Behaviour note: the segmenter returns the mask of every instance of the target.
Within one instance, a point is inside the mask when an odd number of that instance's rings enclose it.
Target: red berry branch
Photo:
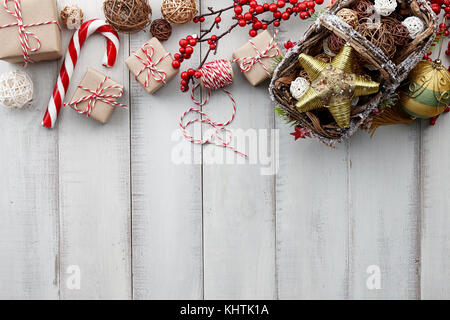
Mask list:
[[[208,50],[204,58],[196,70],[191,68],[181,73],[181,91],[185,92],[189,90],[189,82],[195,83],[195,79],[202,77],[199,71],[206,62],[211,53],[217,54],[218,45],[221,39],[232,32],[235,28],[239,27],[244,28],[251,25],[249,33],[251,37],[257,36],[259,30],[266,30],[271,24],[275,27],[279,27],[282,21],[288,21],[292,16],[297,16],[303,20],[309,18],[315,11],[315,4],[322,4],[325,0],[308,0],[304,1],[294,0],[279,0],[275,3],[261,3],[255,0],[235,0],[233,5],[215,11],[212,7],[207,8],[209,12],[195,17],[193,21],[196,23],[204,23],[207,17],[214,17],[214,20],[209,28],[205,29],[201,28],[200,35],[190,35],[180,40],[179,43],[180,47],[179,52],[174,54],[173,68],[179,69],[184,61],[190,59],[194,51],[195,46],[205,42],[209,44]],[[233,24],[226,31],[220,34],[214,34],[213,31],[220,28],[223,13],[234,9]],[[264,15],[265,19],[259,18]]]

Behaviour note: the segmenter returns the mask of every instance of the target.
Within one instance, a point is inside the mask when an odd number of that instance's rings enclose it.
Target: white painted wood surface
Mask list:
[[[109,125],[102,126],[69,110],[64,110],[57,129],[49,131],[39,126],[58,71],[57,62],[40,63],[27,68],[35,81],[36,93],[33,108],[21,111],[10,111],[0,107],[0,168],[2,175],[0,190],[0,299],[384,299],[450,299],[450,248],[447,187],[450,173],[446,165],[450,160],[449,136],[450,120],[444,116],[433,129],[426,123],[380,129],[372,140],[363,132],[334,151],[312,140],[295,142],[289,134],[292,130],[275,116],[265,85],[252,89],[235,65],[235,84],[230,88],[238,102],[237,117],[231,128],[235,130],[237,147],[252,154],[254,145],[244,142],[249,139],[259,144],[260,154],[246,162],[230,152],[210,146],[192,146],[182,140],[178,128],[179,116],[191,105],[189,97],[178,92],[178,79],[151,97],[130,77],[123,60],[151,37],[147,31],[131,36],[122,36],[119,61],[112,70],[101,67],[104,38],[97,35],[87,42],[75,73],[69,96],[89,65],[125,84],[126,94],[122,101],[130,105],[130,110],[116,110]],[[228,116],[231,106],[229,98],[218,92],[204,109],[213,119],[222,120]],[[246,32],[236,30],[220,47],[220,58],[231,58],[232,51],[247,41]],[[174,36],[164,45],[171,53],[178,49],[177,39],[189,33],[198,33],[200,25],[174,26]],[[295,21],[283,26],[279,34],[280,43],[290,38],[297,41],[307,24]],[[101,1],[77,0],[87,18],[102,17]],[[380,267],[381,289],[369,290],[366,283],[370,266]],[[81,287],[77,289],[67,285],[73,265],[81,270]],[[160,17],[160,0],[151,0],[155,18]],[[184,66],[196,66],[201,56],[199,52]],[[217,6],[217,1],[201,0],[202,11],[209,5]],[[65,30],[62,42],[66,47],[72,33]],[[16,67],[0,62],[0,73]],[[276,174],[271,176],[267,166],[275,162]],[[59,0],[60,7],[75,1]]]

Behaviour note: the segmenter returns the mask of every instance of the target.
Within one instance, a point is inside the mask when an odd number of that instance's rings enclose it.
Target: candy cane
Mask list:
[[[106,52],[103,63],[104,67],[113,67],[115,63],[119,46],[119,40],[118,33],[109,25],[105,21],[97,19],[93,19],[82,24],[78,30],[73,36],[71,41],[64,61],[51,98],[42,123],[43,126],[49,128],[54,128],[56,121],[61,109],[66,94],[82,47],[86,40],[94,33],[101,33],[107,40],[107,45]]]

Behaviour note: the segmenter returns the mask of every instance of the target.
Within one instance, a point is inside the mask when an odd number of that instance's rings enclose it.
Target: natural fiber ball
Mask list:
[[[370,22],[366,22],[368,23],[363,23],[358,26],[357,31],[377,47],[379,48],[390,58],[394,57],[397,50],[395,43],[394,36],[390,33],[388,28],[383,24],[377,28],[373,28],[373,24]]]
[[[388,16],[390,15],[396,10],[397,6],[397,0],[375,0],[375,5],[374,5],[376,12],[383,16]]]
[[[357,1],[356,4],[353,9],[357,12],[359,19],[368,18],[374,14],[375,10],[372,2],[368,0],[359,0],[361,1]]]
[[[3,73],[0,77],[0,103],[7,107],[19,109],[24,107],[30,104],[33,98],[33,84],[31,78],[25,72],[18,71]]]
[[[302,77],[298,77],[295,81],[292,82],[290,87],[290,91],[293,97],[297,100],[298,100],[306,93],[310,86],[310,84],[308,80]]]
[[[141,31],[149,25],[151,21],[152,10],[147,0],[106,0],[103,5],[103,9],[105,17],[108,23],[114,27],[117,31],[125,33],[135,33]]]
[[[389,33],[393,36],[395,43],[398,46],[403,46],[409,43],[410,39],[410,34],[408,29],[399,21],[391,16],[392,17],[386,17],[382,19],[382,22],[385,27]]]
[[[84,18],[84,14],[82,10],[79,6],[75,5],[69,5],[64,8],[60,14],[62,25],[69,29],[77,29],[82,25]]]
[[[160,41],[167,41],[170,37],[172,34],[172,27],[170,23],[167,20],[163,19],[157,19],[152,22],[150,29],[151,34]]]
[[[349,25],[355,28],[358,24],[358,15],[356,11],[346,8],[339,10],[336,15],[343,21],[347,23]]]
[[[409,30],[410,35],[411,39],[414,39],[418,36],[425,30],[425,26],[423,21],[420,18],[413,16],[405,19],[402,24]]]
[[[161,10],[162,14],[165,19],[171,23],[178,24],[184,24],[189,22],[196,16],[198,12],[196,0],[163,0]]]
[[[346,42],[345,40],[333,33],[328,37],[327,43],[328,49],[335,55],[337,55],[342,49],[345,46]]]

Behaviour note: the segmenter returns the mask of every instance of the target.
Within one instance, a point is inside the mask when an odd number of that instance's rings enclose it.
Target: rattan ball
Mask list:
[[[383,16],[388,16],[390,15],[396,10],[397,6],[397,0],[375,0],[375,5],[374,5],[376,12]]]
[[[0,77],[0,104],[13,109],[20,109],[31,104],[33,97],[33,83],[31,79],[27,73],[17,70],[15,71],[3,73]]]
[[[160,41],[167,41],[170,37],[172,34],[172,27],[170,23],[167,20],[163,19],[157,19],[152,22],[150,29],[151,34]]]
[[[425,25],[423,21],[419,18],[415,16],[413,16],[405,19],[402,24],[409,30],[411,40],[412,39],[414,39],[422,33],[425,29]]]
[[[310,84],[308,80],[302,77],[299,77],[291,83],[290,88],[291,95],[296,99],[299,100],[308,90],[310,86]]]
[[[163,0],[161,8],[161,11],[164,18],[171,23],[178,24],[185,24],[191,21],[197,15],[198,11],[196,0]]]
[[[106,0],[103,5],[103,9],[105,17],[108,23],[114,27],[117,31],[125,33],[135,33],[140,31],[147,27],[151,21],[152,10],[147,0]]]
[[[368,18],[373,15],[375,11],[374,6],[372,2],[368,0],[359,0],[361,1],[357,1],[356,4],[353,9],[357,12],[359,19]]]
[[[395,44],[398,46],[403,46],[409,43],[410,39],[410,34],[408,28],[407,28],[399,21],[398,20],[391,17],[386,17],[382,19],[382,22],[385,27],[390,34],[394,37]]]
[[[349,25],[355,28],[358,24],[358,15],[356,11],[346,8],[344,8],[337,12],[337,14],[336,14],[338,17]]]
[[[345,40],[333,33],[328,37],[328,39],[327,44],[330,51],[335,55],[337,55],[342,49],[345,46],[346,42]]]
[[[84,14],[82,10],[79,6],[75,5],[70,5],[68,6],[67,6],[61,11],[60,16],[63,27],[64,26],[69,29],[77,29],[80,27],[83,22],[84,18]]]
[[[366,38],[372,43],[383,51],[388,57],[393,58],[397,50],[395,43],[394,36],[390,33],[388,28],[383,24],[377,28],[373,28],[373,24],[369,22],[363,23],[358,26],[357,31]]]

